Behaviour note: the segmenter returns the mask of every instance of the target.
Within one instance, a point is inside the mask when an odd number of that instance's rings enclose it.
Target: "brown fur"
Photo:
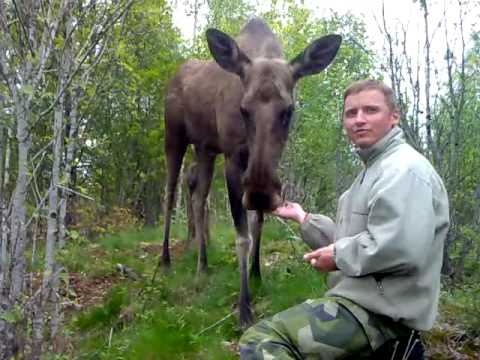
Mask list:
[[[263,221],[263,212],[272,210],[280,204],[281,184],[276,171],[287,138],[294,105],[294,85],[300,77],[321,71],[332,61],[340,44],[340,38],[334,35],[315,42],[289,64],[284,60],[281,46],[276,36],[262,20],[254,19],[247,23],[235,41],[227,35],[216,30],[206,31],[209,47],[215,61],[190,60],[182,65],[172,80],[167,92],[165,122],[167,170],[168,174],[166,195],[165,228],[162,264],[170,265],[168,242],[171,213],[178,176],[185,150],[190,143],[194,146],[196,164],[193,176],[196,181],[192,196],[193,212],[195,227],[195,238],[199,246],[198,271],[206,271],[207,263],[205,229],[208,225],[205,220],[205,202],[210,188],[215,157],[219,154],[225,155],[225,172],[232,214],[237,232],[237,248],[241,277],[240,302],[240,321],[243,326],[252,323],[248,285],[247,266],[251,233],[254,237],[252,274],[260,277],[259,255],[261,226]],[[256,214],[248,226],[246,209],[255,210]]]

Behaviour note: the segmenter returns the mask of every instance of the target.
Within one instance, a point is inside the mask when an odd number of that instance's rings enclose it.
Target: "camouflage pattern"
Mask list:
[[[355,359],[367,358],[379,347],[388,340],[397,337],[400,330],[390,324],[388,319],[376,316],[346,299],[335,297],[328,297],[314,300],[309,300],[299,305],[290,308],[258,323],[246,331],[240,339],[240,356],[241,360],[300,359],[342,359],[351,357]]]

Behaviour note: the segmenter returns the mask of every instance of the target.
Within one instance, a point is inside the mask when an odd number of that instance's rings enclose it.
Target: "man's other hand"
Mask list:
[[[320,248],[316,250],[305,254],[304,257],[305,260],[310,262],[311,265],[320,271],[328,272],[338,270],[335,262],[334,253],[334,244],[324,247]]]

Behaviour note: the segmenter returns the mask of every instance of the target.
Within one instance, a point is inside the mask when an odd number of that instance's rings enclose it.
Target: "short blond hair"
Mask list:
[[[357,81],[349,85],[345,91],[343,99],[345,105],[345,101],[348,96],[356,94],[366,90],[377,90],[383,93],[388,107],[391,111],[398,111],[400,110],[394,94],[393,90],[383,82],[379,80],[369,79]]]

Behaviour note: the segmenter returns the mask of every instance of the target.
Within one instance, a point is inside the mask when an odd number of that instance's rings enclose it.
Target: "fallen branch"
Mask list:
[[[207,331],[215,327],[223,322],[233,315],[238,311],[236,310],[228,314],[224,317],[213,324],[202,330],[197,334],[194,336],[199,336],[206,332]]]
[[[95,199],[89,196],[83,194],[72,189],[71,189],[59,184],[56,184],[56,188],[57,187],[68,192],[70,192],[77,195],[92,201],[95,201]]]
[[[111,346],[112,339],[113,335],[113,330],[114,330],[113,326],[110,330],[108,344],[108,348],[112,347]]]

